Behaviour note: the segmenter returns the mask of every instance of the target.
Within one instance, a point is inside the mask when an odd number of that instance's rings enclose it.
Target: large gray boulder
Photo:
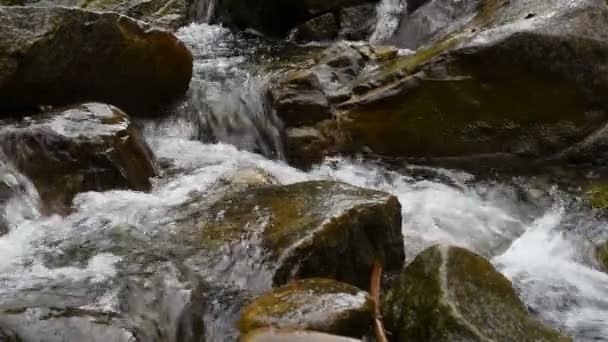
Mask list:
[[[41,105],[63,105],[81,101],[100,101],[115,105],[133,115],[150,115],[161,110],[164,106],[186,93],[192,73],[192,55],[185,45],[169,32],[161,31],[115,13],[100,13],[71,8],[55,7],[50,8],[36,7],[0,7],[0,20],[3,24],[0,28],[0,111],[20,107],[33,107]]]

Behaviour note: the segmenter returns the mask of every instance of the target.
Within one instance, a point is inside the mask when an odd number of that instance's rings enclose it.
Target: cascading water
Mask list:
[[[183,247],[170,238],[172,224],[181,219],[175,208],[185,205],[195,196],[211,199],[216,195],[218,182],[246,169],[259,168],[282,184],[321,179],[337,180],[395,194],[402,204],[403,228],[408,261],[429,245],[443,243],[464,246],[488,257],[512,281],[531,310],[548,323],[581,341],[608,341],[608,275],[598,270],[591,257],[591,242],[608,240],[608,223],[595,219],[581,208],[575,198],[554,189],[538,189],[525,179],[494,182],[481,181],[466,173],[434,168],[413,167],[397,172],[367,161],[332,158],[307,173],[290,167],[279,160],[282,154],[280,122],[269,113],[265,101],[265,61],[272,61],[271,55],[284,48],[281,44],[256,37],[234,34],[218,25],[194,24],[179,31],[178,35],[191,47],[196,59],[190,98],[169,118],[160,122],[144,122],[146,138],[166,169],[149,194],[126,191],[92,192],[78,195],[74,201],[74,212],[66,217],[40,215],[37,194],[30,182],[6,164],[0,165],[4,171],[1,180],[15,191],[3,192],[4,220],[10,228],[8,233],[0,237],[0,303],[4,306],[60,302],[87,309],[112,310],[120,308],[134,314],[126,320],[153,321],[162,327],[155,334],[168,341],[180,341],[179,317],[174,316],[187,304],[183,298],[198,288],[192,273],[205,274],[205,270],[186,267],[192,255],[181,255],[176,251]],[[210,312],[205,313],[207,341],[225,341],[234,337],[233,324],[238,311],[238,296],[230,296],[231,290],[216,290],[221,293],[210,305]],[[382,40],[389,36],[404,9],[403,1],[385,0],[379,6],[380,19],[373,40]],[[254,287],[252,274],[232,274],[231,284],[236,287]],[[150,288],[156,289],[155,300],[150,300]],[[31,331],[33,337],[44,331]]]

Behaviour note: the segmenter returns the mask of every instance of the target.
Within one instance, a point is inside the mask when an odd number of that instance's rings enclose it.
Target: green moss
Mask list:
[[[593,183],[588,186],[585,192],[585,196],[588,200],[592,208],[599,209],[603,210],[608,209],[608,183]]]

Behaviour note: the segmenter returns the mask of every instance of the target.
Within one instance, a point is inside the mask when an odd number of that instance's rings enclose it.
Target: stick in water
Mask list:
[[[373,324],[374,330],[376,337],[377,342],[388,342],[382,322],[381,318],[380,301],[380,287],[382,271],[382,266],[380,262],[376,261],[374,263],[372,271],[370,288],[372,297],[375,303],[374,307]]]

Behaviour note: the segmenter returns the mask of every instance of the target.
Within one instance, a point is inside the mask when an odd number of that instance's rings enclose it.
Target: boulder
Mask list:
[[[357,6],[344,8],[339,12],[340,24],[340,35],[346,39],[351,40],[365,40],[373,33],[376,23],[376,4],[364,4]]]
[[[11,331],[2,327],[0,327],[0,342],[20,342],[21,340],[18,336]]]
[[[356,342],[361,340],[311,331],[286,330],[264,329],[259,329],[241,337],[240,341],[243,342]]]
[[[74,195],[86,191],[101,191],[113,189],[130,189],[138,191],[146,191],[151,189],[151,178],[157,175],[157,168],[153,154],[138,129],[133,126],[125,113],[110,105],[95,103],[85,104],[55,109],[20,120],[4,120],[0,129],[0,148],[20,172],[33,181],[49,211],[57,211],[70,204]]]
[[[374,303],[369,294],[351,285],[327,279],[305,279],[293,282],[265,294],[243,309],[240,324],[241,333],[246,334],[255,329],[269,327],[284,329],[294,329],[311,330],[345,336],[361,337],[370,329],[374,307]]]
[[[12,108],[34,107],[42,105],[64,105],[82,101],[103,101],[117,106],[133,115],[150,115],[158,113],[167,105],[184,95],[188,88],[192,72],[192,55],[185,45],[169,32],[161,31],[115,13],[101,13],[62,7],[0,7],[0,20],[3,24],[0,31],[0,111],[8,112]]]
[[[287,127],[311,124],[331,117],[329,103],[316,74],[309,71],[294,71],[285,76],[276,86],[272,86],[269,92],[271,103],[278,116]]]
[[[221,22],[227,25],[237,27],[242,29],[247,28],[252,28],[267,34],[276,35],[284,35],[292,29],[313,18],[328,13],[338,12],[342,9],[363,4],[376,3],[377,0],[297,0],[293,1],[271,0],[262,0],[253,2],[244,0],[227,0],[217,4],[211,16],[212,21]],[[208,17],[208,13],[202,14]]]
[[[440,12],[432,10],[433,6],[444,8],[449,18],[441,27],[419,36],[420,42],[410,47],[419,48],[414,54],[402,55],[395,48],[372,47],[357,47],[366,62],[350,79],[340,81],[340,96],[335,98],[325,86],[325,78],[318,76],[323,89],[330,101],[332,117],[340,131],[332,134],[343,138],[337,139],[325,136],[321,141],[339,141],[340,145],[322,148],[324,152],[350,154],[365,153],[390,159],[405,159],[413,162],[472,168],[490,167],[507,169],[568,162],[604,164],[608,158],[604,151],[608,143],[608,102],[603,100],[608,87],[608,7],[604,0],[583,0],[567,5],[559,1],[488,1],[476,6],[477,2],[433,0],[417,9],[411,16],[426,14],[430,19],[422,22],[439,23]],[[317,64],[305,69],[317,73],[328,66],[319,59]],[[413,40],[402,38],[398,33],[393,41],[401,47]],[[325,119],[297,128],[315,127]],[[307,159],[299,156],[289,156],[293,160]]]
[[[276,185],[249,187],[243,190],[232,191],[221,188],[217,193],[207,192],[203,198],[195,198],[190,202],[176,208],[170,215],[183,218],[171,225],[185,245],[191,245],[200,255],[194,258],[199,265],[207,265],[209,281],[241,284],[250,290],[264,292],[273,286],[279,286],[296,279],[315,277],[331,278],[364,288],[368,288],[371,269],[376,260],[384,264],[387,270],[398,269],[404,262],[404,249],[401,231],[401,217],[400,204],[395,197],[385,193],[360,188],[337,182],[323,181],[312,181],[287,185]]]
[[[22,5],[45,7],[53,7],[60,6],[80,8],[85,10],[109,12],[115,12],[164,28],[174,30],[187,24],[189,20],[189,16],[190,0],[174,0],[170,1],[158,0],[0,0],[0,5]]]
[[[15,327],[19,332],[19,339],[10,339],[4,340],[0,331],[0,341],[38,341],[43,337],[46,342],[71,342],[84,341],[99,342],[106,341],[127,342],[145,338],[144,334],[138,333],[132,328],[121,326],[118,322],[123,317],[111,312],[102,312],[91,310],[84,310],[73,308],[34,308],[13,310],[3,313],[0,322],[8,326]]]
[[[327,13],[309,20],[296,29],[293,34],[293,38],[297,41],[328,41],[337,38],[339,29],[339,24],[334,14],[332,13]]]
[[[383,316],[386,327],[392,334],[394,341],[547,341],[572,341],[548,328],[529,316],[525,306],[517,295],[510,282],[494,268],[489,261],[463,248],[444,246],[434,246],[424,251],[408,266],[404,270],[383,299]]]

